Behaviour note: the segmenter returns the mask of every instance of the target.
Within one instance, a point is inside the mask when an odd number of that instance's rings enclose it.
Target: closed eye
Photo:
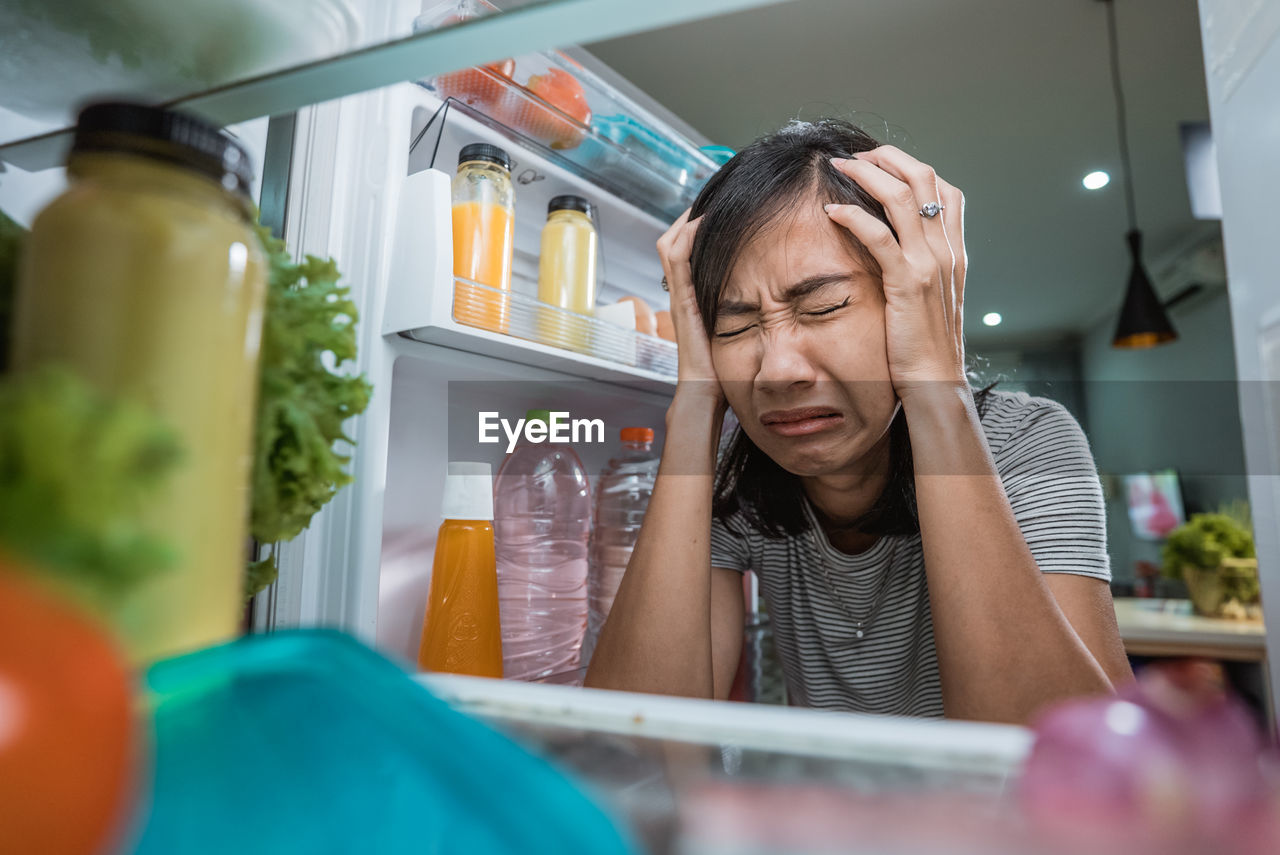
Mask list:
[[[818,316],[827,315],[845,307],[849,304],[850,300],[849,298],[845,298],[841,303],[819,310],[804,313],[805,315],[812,316]]]
[[[752,324],[736,330],[715,333],[716,338],[731,338],[739,335],[749,330],[756,325]]]

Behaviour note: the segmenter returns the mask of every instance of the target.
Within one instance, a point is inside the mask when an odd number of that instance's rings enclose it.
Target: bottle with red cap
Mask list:
[[[621,430],[621,451],[609,463],[599,478],[596,495],[595,524],[592,532],[588,582],[589,615],[587,636],[583,651],[583,663],[587,662],[612,604],[634,548],[654,486],[660,460],[653,449],[654,431],[646,427],[628,427]]]

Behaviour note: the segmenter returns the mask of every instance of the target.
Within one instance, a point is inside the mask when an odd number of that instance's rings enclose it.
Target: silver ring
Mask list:
[[[929,219],[936,217],[939,213],[945,209],[944,206],[936,202],[929,202],[922,207],[918,213],[922,216]]]
[[[665,274],[661,282],[661,286],[663,290],[669,292],[669,285]]]

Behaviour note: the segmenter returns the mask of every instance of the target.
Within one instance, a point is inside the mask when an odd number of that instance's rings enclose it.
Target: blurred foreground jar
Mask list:
[[[149,507],[150,523],[180,550],[175,567],[140,585],[108,616],[124,639],[131,658],[140,663],[221,641],[236,635],[242,611],[252,434],[266,269],[250,219],[251,166],[245,149],[216,128],[188,115],[131,104],[106,103],[89,106],[81,114],[67,165],[70,187],[39,214],[25,245],[18,284],[13,362],[16,371],[48,363],[64,365],[102,389],[151,407],[179,433],[185,453],[167,492]]]

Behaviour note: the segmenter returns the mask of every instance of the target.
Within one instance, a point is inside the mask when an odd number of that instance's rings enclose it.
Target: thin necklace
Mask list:
[[[861,618],[855,617],[837,591],[829,572],[822,545],[819,539],[820,526],[814,518],[813,543],[818,555],[822,578],[834,601],[850,620],[854,630],[854,642],[862,640],[877,616],[888,589],[893,566],[893,561],[898,545],[894,542],[878,589],[865,615]]]

